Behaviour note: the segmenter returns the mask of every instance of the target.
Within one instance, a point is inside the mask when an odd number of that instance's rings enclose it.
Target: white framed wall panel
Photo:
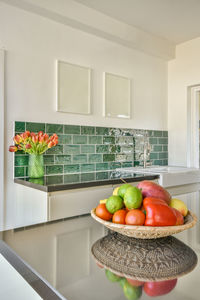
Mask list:
[[[57,111],[62,112],[70,113],[87,114],[91,114],[91,99],[90,101],[91,93],[91,69],[86,67],[73,64],[66,62],[61,61],[57,61]]]
[[[130,119],[131,117],[131,79],[118,75],[105,72],[104,75],[104,84],[103,91],[104,95],[103,110],[103,114],[105,117],[126,118]]]

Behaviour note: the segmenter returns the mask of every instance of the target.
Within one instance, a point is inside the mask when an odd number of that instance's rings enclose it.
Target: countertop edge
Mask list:
[[[77,183],[65,184],[59,184],[47,186],[42,185],[30,182],[22,179],[16,178],[14,180],[15,183],[23,185],[32,188],[45,192],[52,192],[68,190],[92,187],[96,187],[100,186],[116,184],[121,184],[123,183],[121,179],[112,179],[106,180]],[[125,178],[121,177],[127,182],[136,182],[144,180],[151,180],[158,179],[160,175],[156,174],[153,174],[149,175],[135,177]]]

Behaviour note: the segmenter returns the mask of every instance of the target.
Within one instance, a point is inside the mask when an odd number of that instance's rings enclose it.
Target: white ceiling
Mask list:
[[[176,44],[184,42],[200,36],[200,0],[73,0],[99,11],[111,17],[155,35],[166,39]]]

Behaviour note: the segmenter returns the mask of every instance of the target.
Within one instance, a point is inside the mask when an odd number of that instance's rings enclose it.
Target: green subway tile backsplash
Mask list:
[[[102,127],[96,127],[96,135],[109,135],[110,130],[112,130],[110,128]]]
[[[95,153],[95,145],[81,145],[81,153]]]
[[[64,125],[64,133],[67,134],[80,134],[80,126],[72,125]]]
[[[80,146],[78,145],[64,145],[64,154],[80,154]]]
[[[25,122],[15,122],[15,132],[24,132],[25,130]]]
[[[46,166],[46,173],[49,174],[62,174],[63,172],[63,165],[52,165],[50,166]]]
[[[73,163],[86,163],[87,161],[87,155],[83,154],[79,155],[74,155],[73,158]]]
[[[110,162],[109,164],[109,168],[110,170],[114,170],[118,168],[121,168],[121,163],[119,162]]]
[[[103,154],[103,160],[104,162],[115,161],[115,154]]]
[[[96,163],[96,171],[104,170],[108,170],[109,168],[109,167],[108,163]]]
[[[107,145],[97,145],[96,148],[96,153],[109,153],[109,146]]]
[[[72,164],[70,165],[64,165],[64,173],[79,173],[80,171],[80,165],[78,164]]]
[[[54,164],[54,155],[44,155],[44,163],[45,165],[49,165]]]
[[[108,137],[107,136],[103,137],[103,144],[115,144],[115,137],[110,137],[112,136]]]
[[[58,133],[59,143],[60,144],[72,144],[72,136],[70,135],[59,135]]]
[[[95,170],[95,164],[90,163],[92,164],[83,164],[79,165],[81,166],[81,172],[94,172]]]
[[[86,135],[94,135],[95,133],[95,127],[89,126],[81,126],[81,134]]]
[[[46,179],[46,183],[49,184],[62,184],[64,180],[63,179],[63,175],[59,175],[57,176],[47,176]]]
[[[104,180],[108,179],[108,172],[100,172],[96,173],[96,180]]]
[[[24,123],[26,124],[26,130],[34,132],[43,131],[44,133],[45,129],[45,124],[43,123],[39,123],[28,122]]]
[[[73,138],[73,144],[87,144],[87,136],[82,135],[84,136],[78,135],[74,135]]]
[[[102,144],[102,139],[103,141],[102,137],[103,136],[89,136],[89,144]]]
[[[162,150],[162,146],[160,145],[153,145],[153,151],[157,152],[161,152]]]
[[[100,154],[89,154],[88,158],[89,160],[89,162],[102,162],[102,155]]]
[[[49,149],[46,153],[47,154],[63,154],[63,145],[56,145],[58,146]]]
[[[75,183],[80,182],[80,174],[72,174],[68,175],[64,175],[64,183]]]
[[[81,176],[81,182],[83,182],[94,181],[95,179],[95,173],[82,173]]]
[[[63,134],[63,125],[57,124],[46,124],[46,132],[49,133]]]
[[[56,155],[55,158],[55,163],[58,164],[66,164],[71,162],[71,155]]]
[[[25,168],[23,167],[19,167],[15,166],[15,171],[14,169],[15,173],[15,177],[21,177],[25,176]]]
[[[108,179],[109,170],[114,170],[118,168],[130,167],[143,164],[142,156],[144,141],[144,136],[146,136],[151,146],[150,160],[153,165],[168,165],[168,131],[130,129],[86,126],[72,125],[16,121],[15,124],[15,134],[23,132],[27,130],[35,132],[43,131],[49,134],[57,133],[59,140],[58,145],[48,150],[44,155],[45,175],[49,175],[48,178],[49,183],[52,183],[53,177],[51,174],[58,174],[58,183],[66,182],[71,183],[76,182]],[[14,173],[15,177],[19,177],[28,176],[28,156],[23,153],[17,152],[14,159],[15,166]],[[96,171],[96,177],[92,172]]]
[[[27,166],[28,164],[28,156],[26,155],[17,155],[19,156],[15,156],[15,166]]]

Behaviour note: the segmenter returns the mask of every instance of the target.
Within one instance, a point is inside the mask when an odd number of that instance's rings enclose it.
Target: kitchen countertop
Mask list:
[[[29,177],[15,178],[14,181],[15,183],[19,184],[46,192],[52,192],[66,190],[83,188],[99,186],[114,184],[119,184],[124,182],[120,179],[124,179],[127,182],[135,182],[145,180],[152,180],[160,178],[158,174],[146,174],[130,172],[126,173],[127,172],[114,171],[110,171],[108,179],[99,179],[102,172],[95,172],[93,177],[97,180],[90,180],[86,181],[85,179],[81,182],[81,176],[79,176],[79,180],[74,182],[66,182],[63,178],[60,181],[61,175],[47,176],[42,177],[44,178],[35,179],[27,178]]]
[[[108,233],[104,226],[88,216],[76,217],[40,225],[32,226],[15,230],[6,231],[2,233],[3,245],[4,249],[8,245],[19,257],[15,257],[15,261],[12,261],[12,253],[10,253],[10,258],[6,256],[8,251],[0,251],[5,257],[23,277],[42,299],[60,299],[75,300],[79,299],[86,300],[126,300],[122,286],[110,276],[106,275],[105,270],[97,265],[92,255],[91,250],[92,246],[100,239]],[[199,278],[200,276],[200,263],[194,269],[187,272],[176,280],[172,275],[174,284],[172,291],[169,291],[169,285],[164,284],[163,289],[154,288],[154,293],[167,293],[155,299],[167,300],[198,300],[200,292]],[[199,238],[200,224],[199,220],[195,227],[178,234],[175,237],[194,250],[199,260],[200,256],[200,245]],[[176,197],[184,201],[190,210],[196,213],[198,220],[200,216],[199,203],[199,194],[200,190],[199,188],[191,193],[177,195]],[[22,261],[28,263],[28,268],[37,275],[42,282],[36,283],[30,280],[29,272],[24,270],[21,266]],[[42,294],[43,286],[44,282],[52,291],[52,297]],[[150,299],[146,292],[144,285],[140,290],[141,295],[140,300],[145,300]],[[173,258],[177,264],[180,259],[171,257],[167,244],[166,246],[168,250],[164,253],[173,264]],[[147,259],[150,264],[153,258],[151,250]],[[8,298],[6,293],[1,299],[11,300],[16,298]],[[158,266],[161,261],[162,253],[158,254]],[[143,253],[139,251],[137,256],[142,257]],[[139,299],[135,296],[128,299]],[[55,290],[59,291],[55,296]],[[144,263],[141,267],[145,269]],[[112,251],[115,253],[115,246]],[[128,251],[126,256],[129,257]],[[20,298],[26,300],[27,298]]]

